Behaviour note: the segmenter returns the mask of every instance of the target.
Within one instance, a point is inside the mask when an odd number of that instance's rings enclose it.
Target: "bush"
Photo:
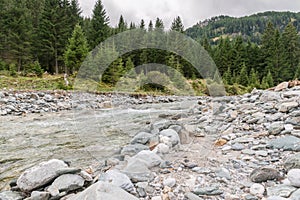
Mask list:
[[[10,76],[15,76],[13,77],[17,76],[17,68],[16,64],[13,63],[9,65],[9,68]]]
[[[30,64],[26,67],[25,72],[26,75],[31,74],[33,74],[39,77],[42,77],[44,72],[40,65],[38,61],[36,61]]]

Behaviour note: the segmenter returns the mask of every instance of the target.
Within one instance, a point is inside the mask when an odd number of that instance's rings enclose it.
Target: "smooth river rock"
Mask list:
[[[17,182],[17,186],[23,191],[28,192],[40,187],[41,187],[47,184],[53,180],[60,175],[59,171],[65,168],[68,168],[68,165],[63,161],[55,159],[45,162],[43,162],[38,165],[26,170],[18,179]]]
[[[114,185],[110,183],[102,182],[100,181],[91,186],[82,192],[77,194],[76,195],[69,198],[68,200],[138,200],[138,198],[128,193],[124,190],[119,187]]]

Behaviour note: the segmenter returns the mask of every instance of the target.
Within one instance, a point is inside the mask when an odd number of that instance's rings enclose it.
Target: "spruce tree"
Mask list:
[[[145,30],[145,22],[142,18],[139,26],[140,29]]]
[[[248,86],[249,83],[248,76],[247,68],[245,64],[244,65],[243,63],[242,68],[239,75],[238,79],[238,83],[244,86]]]
[[[88,46],[86,38],[82,30],[80,25],[76,25],[71,38],[69,39],[69,43],[66,50],[64,54],[64,60],[66,68],[65,73],[73,73],[76,71],[78,71],[82,63],[86,57],[88,52]]]
[[[88,40],[90,48],[93,49],[102,42],[108,37],[110,33],[109,22],[109,18],[107,15],[101,0],[97,0],[95,5],[93,11],[91,22],[91,24],[88,35]]]
[[[176,17],[173,21],[171,26],[171,30],[176,31],[182,33],[184,32],[184,26],[182,21],[179,15],[178,17]]]
[[[119,33],[123,32],[127,30],[127,24],[124,19],[122,15],[121,14],[119,21],[117,29],[117,33]]]
[[[148,30],[149,32],[153,31],[153,23],[151,19],[148,26]]]
[[[158,31],[164,31],[164,24],[162,20],[163,19],[157,18],[155,22],[155,30]]]
[[[299,65],[300,55],[300,40],[296,29],[294,25],[293,25],[291,21],[286,27],[282,35],[282,39],[284,50],[284,59],[285,61],[284,66],[286,69],[286,74],[283,74],[282,77],[285,81],[292,80],[290,79],[294,78],[294,74],[297,69],[298,63]]]

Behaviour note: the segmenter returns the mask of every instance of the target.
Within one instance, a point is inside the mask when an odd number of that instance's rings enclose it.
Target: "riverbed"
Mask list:
[[[63,111],[55,113],[29,114],[21,116],[4,116],[0,117],[0,190],[8,188],[8,182],[19,176],[24,170],[43,161],[55,158],[64,160],[70,162],[73,167],[87,168],[87,166],[96,164],[100,161],[111,156],[125,144],[129,142],[133,135],[147,126],[147,124],[156,121],[159,115],[164,114],[172,114],[187,113],[196,103],[196,99],[187,99],[183,101],[170,103],[145,104],[130,106],[120,106],[112,108],[102,109],[73,109],[69,111]]]

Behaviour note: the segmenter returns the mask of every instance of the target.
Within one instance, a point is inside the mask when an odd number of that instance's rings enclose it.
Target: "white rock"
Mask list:
[[[168,178],[164,180],[163,183],[164,186],[167,186],[171,188],[175,186],[176,184],[176,179],[174,178]]]
[[[251,187],[250,189],[250,193],[253,195],[263,195],[265,191],[265,189],[263,185],[256,183],[254,183]]]
[[[288,180],[290,181],[291,185],[299,188],[300,186],[300,169],[293,169],[289,171],[287,175]]]

